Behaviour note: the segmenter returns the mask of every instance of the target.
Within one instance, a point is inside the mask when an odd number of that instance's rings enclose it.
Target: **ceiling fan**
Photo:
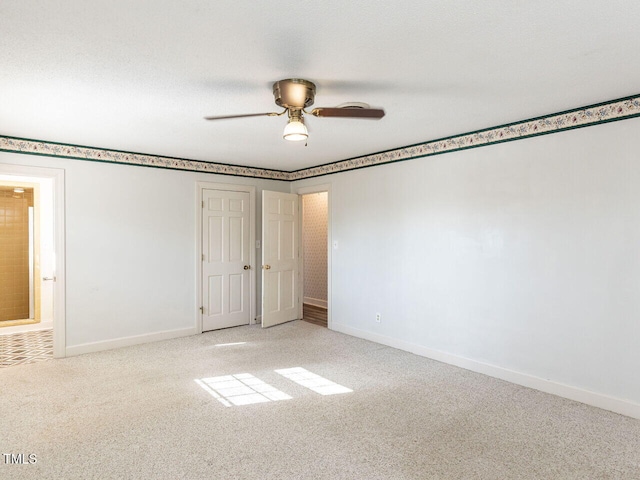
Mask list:
[[[276,104],[285,109],[281,112],[274,112],[204,117],[208,120],[216,120],[263,116],[281,116],[288,112],[289,119],[283,133],[283,138],[292,141],[307,140],[308,132],[304,122],[303,113],[321,117],[365,118],[378,120],[386,114],[383,109],[372,108],[366,103],[348,103],[333,107],[325,107],[315,108],[310,111],[304,110],[314,104],[316,85],[308,80],[292,78],[278,81],[273,84],[273,92]]]

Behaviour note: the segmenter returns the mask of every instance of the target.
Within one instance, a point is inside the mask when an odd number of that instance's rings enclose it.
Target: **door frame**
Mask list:
[[[251,269],[249,277],[249,289],[250,325],[256,324],[256,276],[258,269],[256,262],[256,237],[256,215],[255,211],[256,205],[256,187],[248,185],[226,184],[201,181],[196,181],[196,188],[196,270],[196,316],[195,323],[196,333],[202,334],[203,330],[203,323],[202,314],[200,310],[202,306],[202,257],[203,253],[202,244],[202,214],[203,190],[207,189],[224,191],[249,193],[250,196],[249,205],[250,210],[249,215],[249,256]]]
[[[298,302],[299,314],[299,318],[303,318],[304,282],[304,247],[302,239],[303,228],[302,207],[302,195],[323,192],[327,192],[327,290],[327,327],[332,330],[332,306],[331,281],[332,261],[331,257],[333,244],[332,240],[331,203],[331,184],[319,184],[295,188],[294,192],[299,196],[299,250],[301,259],[299,276],[298,281],[298,287],[299,297]]]
[[[53,317],[53,358],[66,358],[66,291],[65,226],[65,173],[64,169],[0,163],[0,175],[14,177],[30,178],[36,181],[43,179],[52,180],[53,202],[53,227],[55,263],[54,268]]]

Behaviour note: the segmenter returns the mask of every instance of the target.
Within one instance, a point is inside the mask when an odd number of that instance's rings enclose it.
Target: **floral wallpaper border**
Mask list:
[[[568,111],[432,141],[349,159],[291,172],[167,157],[72,145],[29,139],[4,136],[0,136],[0,151],[113,163],[257,178],[291,181],[401,161],[521,139],[640,116],[640,95],[637,95]]]
[[[640,95],[591,106],[500,126],[409,146],[291,172],[289,177],[290,181],[297,180],[394,162],[419,158],[443,153],[484,146],[547,134],[640,116]]]
[[[67,158],[121,164],[142,166],[209,173],[247,177],[261,178],[288,181],[289,172],[200,161],[119,151],[82,146],[69,145],[29,139],[4,136],[0,136],[0,151]]]

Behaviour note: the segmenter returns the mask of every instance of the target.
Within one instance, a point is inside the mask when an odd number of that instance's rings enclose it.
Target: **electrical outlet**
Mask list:
[[[376,313],[376,318],[375,318],[377,323],[380,323],[381,321],[381,315],[380,313]]]

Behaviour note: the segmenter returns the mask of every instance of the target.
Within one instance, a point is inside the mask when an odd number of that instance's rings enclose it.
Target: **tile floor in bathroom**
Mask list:
[[[4,335],[0,335],[0,368],[7,367],[20,364],[24,364],[53,359],[53,329],[34,331]]]

